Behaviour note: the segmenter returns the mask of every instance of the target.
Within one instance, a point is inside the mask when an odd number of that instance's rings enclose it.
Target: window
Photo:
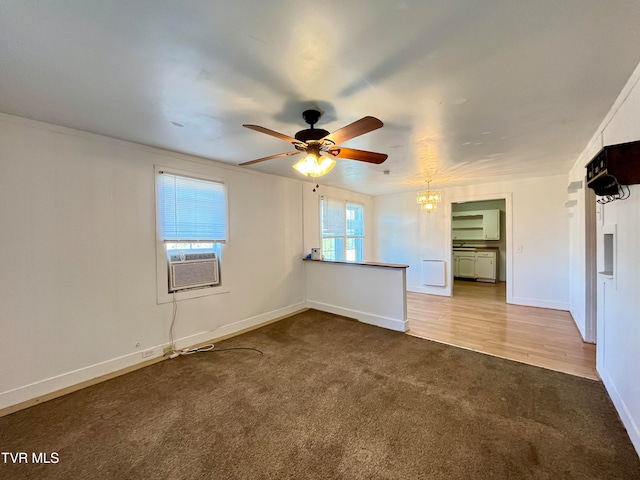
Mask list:
[[[177,263],[170,263],[168,268],[158,269],[159,298],[180,287],[170,287],[172,277],[166,277],[180,271],[183,277],[197,279],[198,275],[204,275],[207,270],[213,272],[211,263],[220,259],[221,245],[227,241],[227,194],[225,185],[221,182],[167,172],[157,168],[157,197],[158,239],[161,244],[159,254],[164,258],[158,263],[182,261],[199,261],[198,265],[191,264],[182,266],[178,269]],[[214,281],[204,286],[209,288],[213,283],[217,284],[219,278],[216,273]],[[185,291],[187,286],[180,286]],[[209,262],[206,266],[202,262]]]
[[[161,171],[160,176],[160,203],[161,231],[162,241],[169,244],[190,244],[188,248],[198,248],[199,243],[209,244],[226,242],[227,236],[227,221],[226,190],[223,183],[201,179],[181,176]]]
[[[341,261],[364,261],[364,209],[363,205],[321,197],[320,219],[321,223],[322,247],[322,253],[325,259]]]

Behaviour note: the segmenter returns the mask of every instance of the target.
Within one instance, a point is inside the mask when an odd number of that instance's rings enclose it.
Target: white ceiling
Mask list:
[[[435,0],[305,1],[249,0],[170,1],[4,0],[0,6],[0,111],[233,164],[292,150],[288,143],[241,127],[243,123],[257,124],[290,136],[305,127],[301,111],[314,106],[325,112],[317,127],[333,131],[368,114],[380,118],[386,126],[344,144],[349,147],[388,153],[388,161],[378,166],[343,159],[320,183],[375,195],[415,189],[430,175],[437,187],[485,182],[506,178],[540,176],[567,172],[594,132],[640,60],[640,2],[636,0],[547,0],[525,1]],[[279,175],[300,176],[291,167],[297,157],[286,157],[246,167]]]

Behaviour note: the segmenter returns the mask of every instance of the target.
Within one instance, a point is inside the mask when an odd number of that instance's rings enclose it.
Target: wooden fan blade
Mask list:
[[[332,133],[326,136],[323,140],[329,140],[337,145],[356,137],[372,131],[383,126],[383,122],[376,118],[375,117],[367,116]]]
[[[379,153],[342,147],[333,147],[327,152],[334,156],[340,158],[350,159],[360,161],[376,164],[382,164],[388,157],[388,155]]]
[[[302,152],[298,151],[295,151],[293,152],[288,152],[261,158],[254,160],[238,164],[241,166],[245,166],[265,161],[273,159],[282,157],[295,155]]]
[[[296,139],[280,133],[260,126],[248,124],[244,124],[243,127],[245,127],[275,137],[293,144],[301,144],[305,146],[306,144]]]

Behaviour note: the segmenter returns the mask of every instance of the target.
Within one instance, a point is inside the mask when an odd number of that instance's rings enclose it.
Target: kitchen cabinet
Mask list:
[[[463,212],[454,212],[452,215],[452,240],[500,240],[500,210],[496,209],[494,210],[471,211]]]
[[[491,282],[496,283],[496,252],[477,252],[476,254],[475,271],[477,281]]]
[[[471,257],[460,257],[459,263],[459,267],[458,276],[461,278],[476,278],[476,273],[475,271],[476,267],[475,262],[475,258]]]
[[[454,277],[465,278],[475,278],[476,275],[475,268],[476,251],[453,251],[454,271]]]
[[[454,213],[452,219],[452,236],[453,240],[481,240],[483,237],[483,217],[482,212],[466,212]]]
[[[454,250],[452,255],[453,271],[454,278],[463,278],[474,279],[485,282],[496,282],[497,274],[497,251],[477,250],[472,249],[468,250]]]
[[[500,210],[487,210],[483,212],[483,230],[484,240],[500,240]]]

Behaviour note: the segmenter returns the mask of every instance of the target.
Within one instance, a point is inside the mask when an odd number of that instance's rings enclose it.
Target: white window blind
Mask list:
[[[177,175],[165,172],[160,172],[160,203],[161,233],[163,242],[184,242],[203,241],[224,243],[227,239],[227,198],[226,189],[223,183]]]
[[[336,200],[323,197],[321,199],[321,216],[322,236],[326,237],[345,236],[345,205],[343,201]]]

